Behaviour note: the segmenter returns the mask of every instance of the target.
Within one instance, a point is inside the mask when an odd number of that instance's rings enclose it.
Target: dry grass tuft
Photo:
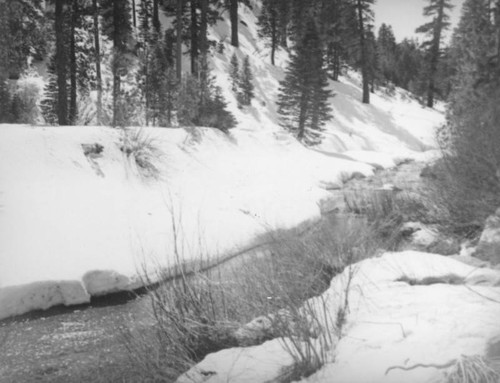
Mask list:
[[[163,155],[163,154],[156,139],[146,134],[146,133],[142,128],[130,129],[123,129],[123,133],[120,144],[120,149],[129,159],[133,159],[141,175],[145,178],[159,178],[160,174],[157,164]]]
[[[498,368],[498,360],[497,363],[497,369],[494,368],[494,362],[490,361],[479,355],[467,356],[462,355],[453,366],[447,377],[446,383],[496,383],[500,382],[500,374]]]

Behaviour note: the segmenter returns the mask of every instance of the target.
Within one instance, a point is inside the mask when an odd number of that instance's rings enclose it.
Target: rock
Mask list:
[[[460,253],[460,243],[456,238],[450,237],[446,237],[440,232],[436,226],[430,226],[417,222],[410,222],[403,225],[401,229],[401,234],[406,240],[406,244],[402,247],[406,250],[412,250],[421,251],[443,255],[452,255]]]
[[[324,189],[329,191],[340,190],[342,187],[342,183],[337,182],[333,181],[322,181],[324,182],[320,182],[320,187]]]
[[[474,256],[479,259],[491,262],[492,265],[496,265],[500,264],[500,209],[499,209],[486,220],[484,229],[480,237]]]
[[[306,319],[308,314],[304,312],[292,314],[289,310],[282,309],[274,313],[258,317],[236,330],[233,335],[240,347],[247,347],[261,344],[269,340],[292,335],[298,338],[305,336],[315,338],[319,336],[320,330],[317,323],[310,319]]]
[[[442,160],[438,160],[431,164],[425,166],[422,170],[419,177],[432,179],[434,180],[443,179],[446,172],[444,161],[444,160],[440,159]]]
[[[465,255],[454,255],[449,258],[451,258],[461,262],[474,267],[481,268],[491,268],[491,264],[489,262],[481,260],[473,256]]]

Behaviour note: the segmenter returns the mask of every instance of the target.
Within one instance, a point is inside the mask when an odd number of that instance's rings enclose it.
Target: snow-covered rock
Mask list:
[[[439,227],[434,225],[426,225],[419,222],[408,222],[403,225],[401,229],[402,233],[407,240],[403,247],[408,250],[412,250],[428,252],[444,255],[452,255],[460,253],[460,244],[456,238],[446,236],[440,232]]]
[[[486,220],[484,229],[480,237],[474,256],[483,260],[489,261],[494,265],[500,264],[500,209],[499,209]]]
[[[364,383],[426,383],[443,381],[445,373],[453,361],[464,355],[486,355],[491,347],[491,343],[500,336],[500,271],[483,268],[479,269],[440,255],[409,251],[400,253],[387,253],[380,257],[364,260],[334,278],[329,289],[320,298],[312,298],[308,303],[308,307],[321,307],[326,302],[328,315],[333,318],[342,306],[347,292],[348,306],[341,337],[324,366],[302,382],[326,383],[335,382]],[[282,372],[290,368],[290,355],[283,346],[286,339],[276,339],[259,346],[230,349],[209,355],[200,363],[179,379],[179,382],[263,382],[276,381]],[[446,368],[432,367],[445,364]],[[393,368],[399,366],[407,369]]]

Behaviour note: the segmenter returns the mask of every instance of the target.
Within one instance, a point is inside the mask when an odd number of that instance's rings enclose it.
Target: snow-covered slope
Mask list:
[[[344,308],[345,297],[348,293],[348,304],[343,329],[340,337],[332,329],[330,333],[335,339],[332,348],[325,359],[325,365],[311,376],[299,381],[314,383],[401,383],[433,383],[449,381],[444,376],[462,356],[484,355],[490,342],[499,341],[500,331],[498,320],[500,316],[500,271],[477,269],[443,256],[416,252],[399,253],[388,253],[379,258],[367,259],[349,268],[333,279],[330,287],[321,298],[312,298],[306,306],[313,307],[319,312],[314,316],[326,328],[332,328],[324,322],[324,318],[337,318],[338,311]],[[293,366],[294,360],[283,345],[286,339],[274,339],[259,346],[228,349],[209,355],[179,379],[177,383],[220,383],[224,382],[251,383],[278,381],[285,372]],[[321,347],[319,340],[315,347]]]
[[[153,161],[160,173],[157,179],[144,177],[133,160],[120,151],[123,132],[105,127],[44,127],[0,125],[0,318],[54,305],[87,302],[90,296],[139,286],[141,282],[137,275],[142,268],[159,264],[165,267],[175,261],[174,236],[178,242],[177,250],[185,260],[228,254],[251,243],[257,235],[271,229],[289,227],[319,216],[318,202],[329,195],[324,186],[342,182],[355,172],[370,175],[375,168],[369,164],[387,167],[407,158],[426,159],[432,151],[434,128],[444,120],[441,112],[423,108],[398,90],[395,96],[373,95],[373,105],[361,105],[357,78],[354,73],[331,85],[336,94],[332,101],[336,118],[328,123],[325,142],[316,149],[304,148],[279,127],[274,102],[287,57],[286,52],[278,52],[278,67],[270,66],[266,45],[257,39],[255,12],[241,6],[241,49],[235,50],[240,58],[249,54],[255,79],[256,96],[250,108],[238,109],[228,83],[229,59],[234,48],[227,44],[225,55],[215,53],[211,63],[215,76],[240,124],[228,137],[212,129],[144,129],[159,151]],[[221,40],[229,35],[229,23],[222,21],[210,31],[212,39]],[[94,158],[85,156],[83,145],[101,144],[105,150]]]

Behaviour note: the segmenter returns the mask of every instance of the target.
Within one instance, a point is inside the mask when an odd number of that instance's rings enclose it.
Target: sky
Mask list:
[[[409,38],[418,37],[420,40],[423,36],[415,33],[415,29],[419,26],[432,19],[423,17],[423,8],[428,4],[428,0],[376,0],[374,7],[375,17],[375,25],[377,34],[379,27],[383,22],[392,26],[396,39],[398,42],[406,37]],[[454,7],[450,15],[452,25],[446,36],[445,41],[449,39],[452,30],[457,24],[459,20],[461,12],[461,6],[465,0],[450,0]]]

